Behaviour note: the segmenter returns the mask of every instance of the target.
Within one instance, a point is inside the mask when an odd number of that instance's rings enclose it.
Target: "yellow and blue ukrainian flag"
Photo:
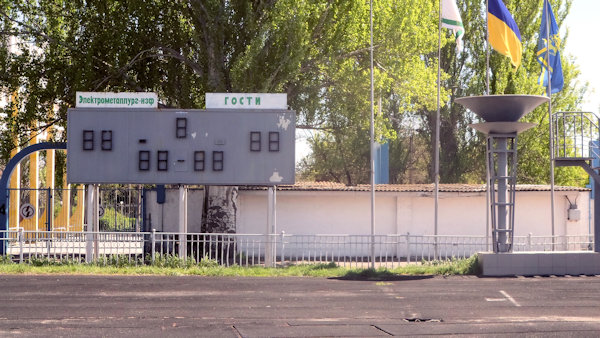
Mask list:
[[[516,23],[507,8],[501,0],[489,0],[488,5],[488,38],[491,45],[496,51],[510,58],[512,64],[516,67],[520,66],[522,55],[521,35]]]
[[[545,0],[541,26],[540,30],[538,43],[537,58],[542,67],[542,71],[538,81],[539,84],[547,88],[548,86],[548,68],[550,73],[551,93],[556,93],[563,89],[564,81],[560,56],[561,38],[560,40],[559,31],[555,18],[548,0]],[[548,28],[551,30],[548,35]]]

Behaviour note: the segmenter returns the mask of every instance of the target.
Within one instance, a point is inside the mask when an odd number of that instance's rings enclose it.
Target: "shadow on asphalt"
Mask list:
[[[331,277],[327,279],[338,280],[363,281],[400,281],[421,280],[434,278],[434,275],[402,275],[391,273],[387,271],[364,270],[360,272],[350,272],[343,276],[337,277]]]

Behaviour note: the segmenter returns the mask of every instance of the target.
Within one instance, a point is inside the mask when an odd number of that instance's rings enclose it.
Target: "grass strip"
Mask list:
[[[477,265],[477,256],[466,259],[443,261],[422,262],[418,264],[412,264],[392,269],[383,268],[373,269],[363,269],[339,267],[335,263],[291,265],[282,267],[270,268],[259,266],[244,267],[235,265],[227,267],[221,266],[214,261],[202,261],[198,263],[170,258],[164,260],[153,265],[136,264],[136,262],[128,262],[117,259],[94,262],[89,264],[69,261],[56,261],[45,259],[30,259],[25,263],[17,264],[7,259],[0,259],[0,274],[67,274],[100,275],[148,275],[181,276],[189,275],[204,276],[261,277],[312,277],[335,278],[350,280],[386,280],[405,279],[410,276],[457,275],[469,275],[478,274]]]

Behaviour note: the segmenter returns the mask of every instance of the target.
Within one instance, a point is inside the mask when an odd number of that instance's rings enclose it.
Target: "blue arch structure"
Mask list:
[[[6,250],[6,230],[8,230],[9,190],[9,179],[14,169],[24,158],[32,153],[43,150],[60,149],[67,149],[67,142],[43,142],[29,146],[23,149],[12,158],[8,162],[0,179],[0,232],[0,241],[2,242],[0,246],[0,255],[6,255]]]

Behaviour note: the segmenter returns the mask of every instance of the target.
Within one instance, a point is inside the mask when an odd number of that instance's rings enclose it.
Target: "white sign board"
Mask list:
[[[150,92],[124,92],[120,93],[108,92],[76,92],[76,107],[79,108],[157,108],[158,104],[157,94]]]
[[[288,109],[287,102],[287,94],[259,93],[206,93],[206,108],[209,109],[257,109]]]
[[[27,203],[24,204],[20,206],[20,216],[24,219],[28,219],[32,218],[35,214],[35,209],[31,204]]]

